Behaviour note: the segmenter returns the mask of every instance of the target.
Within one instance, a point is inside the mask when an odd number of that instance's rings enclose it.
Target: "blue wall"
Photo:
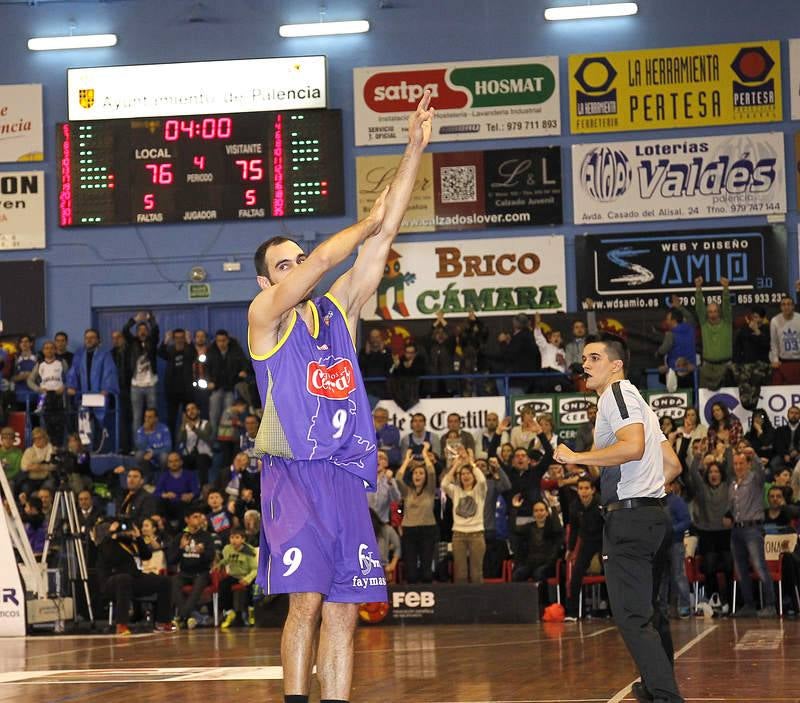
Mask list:
[[[356,66],[546,55],[561,56],[562,117],[568,131],[566,59],[572,53],[751,40],[787,39],[800,34],[800,1],[791,0],[641,0],[638,17],[554,24],[543,21],[543,8],[560,0],[392,0],[393,8],[380,9],[378,0],[327,0],[327,19],[369,18],[373,31],[353,37],[284,40],[276,35],[279,23],[317,20],[320,3],[316,0],[205,0],[212,22],[188,23],[193,0],[110,0],[106,2],[39,2],[0,3],[0,83],[38,82],[44,84],[46,139],[48,249],[30,252],[0,252],[0,260],[42,256],[47,262],[47,327],[50,334],[61,327],[77,337],[92,320],[92,307],[144,307],[187,303],[186,279],[193,264],[207,268],[215,302],[249,301],[255,291],[250,254],[263,239],[286,230],[310,244],[349,224],[355,217],[355,155],[400,152],[398,148],[355,149],[352,144],[352,68]],[[347,216],[340,218],[235,223],[59,230],[55,200],[54,124],[66,118],[66,67],[298,55],[326,54],[329,62],[329,106],[343,109]],[[69,52],[28,52],[27,37],[66,34],[71,20],[76,22],[76,33],[115,32],[121,37],[115,48]],[[565,222],[572,222],[568,146],[577,140],[567,135],[554,139],[433,145],[435,151],[493,148],[552,142],[564,146]],[[525,230],[491,230],[470,236],[544,235],[554,232],[567,234],[568,281],[574,281],[573,239],[584,230],[569,225]],[[782,130],[787,134],[787,165],[793,161],[793,126],[788,122],[682,132],[689,134]],[[789,280],[797,278],[795,176],[789,176]],[[662,230],[732,224],[730,220],[620,225],[612,231]],[[232,256],[244,264],[240,273],[222,273],[222,262]],[[789,113],[789,84],[786,69],[783,78],[785,116]],[[568,293],[569,309],[576,309],[574,283]],[[783,66],[788,68],[788,45],[782,45]],[[764,223],[764,218],[745,218],[740,224]],[[464,238],[460,233],[443,233],[436,238]],[[629,139],[632,133],[618,133],[609,139]],[[411,235],[408,239],[430,239],[430,235]],[[25,304],[22,290],[19,299],[9,304]],[[594,135],[579,141],[598,141]]]

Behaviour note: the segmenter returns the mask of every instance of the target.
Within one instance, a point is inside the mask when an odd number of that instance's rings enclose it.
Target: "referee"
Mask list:
[[[615,622],[640,672],[642,683],[634,685],[633,694],[641,701],[683,701],[674,676],[673,647],[668,622],[657,602],[661,574],[666,567],[671,536],[671,524],[665,508],[665,483],[680,475],[680,462],[660,429],[657,417],[634,386],[624,378],[629,355],[626,343],[614,335],[605,334],[587,340],[583,353],[583,367],[587,387],[599,395],[593,450],[579,454],[559,443],[554,455],[558,462],[601,467],[601,499],[605,516],[603,544],[603,561],[608,592]]]

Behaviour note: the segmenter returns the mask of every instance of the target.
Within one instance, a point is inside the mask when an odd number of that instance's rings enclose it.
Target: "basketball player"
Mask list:
[[[276,237],[261,244],[254,257],[260,291],[249,308],[249,343],[264,411],[255,446],[262,454],[262,534],[257,581],[268,594],[290,593],[290,606],[281,641],[285,702],[307,703],[315,646],[318,638],[317,668],[322,702],[347,701],[351,689],[354,632],[359,602],[386,601],[386,583],[367,505],[366,490],[375,490],[377,471],[375,434],[368,400],[358,366],[355,332],[362,306],[375,294],[392,244],[410,200],[424,150],[430,138],[433,109],[429,107],[431,93],[427,91],[409,120],[409,141],[392,183],[378,198],[367,218],[329,238],[307,256],[296,242]],[[361,244],[361,249],[352,268],[339,278],[325,296],[309,300],[310,293],[326,273],[344,261]]]

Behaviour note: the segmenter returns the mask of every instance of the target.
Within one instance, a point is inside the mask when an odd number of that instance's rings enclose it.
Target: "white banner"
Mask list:
[[[0,637],[24,637],[26,633],[25,604],[25,591],[22,586],[11,541],[6,511],[4,507],[0,505]]]
[[[704,137],[673,137],[664,139],[572,145],[572,160],[574,219],[576,224],[595,224],[781,214],[786,212],[786,172],[783,134],[775,132]]]
[[[762,386],[758,404],[758,408],[765,410],[774,428],[787,423],[786,415],[789,408],[793,405],[800,406],[800,386]],[[711,416],[711,406],[716,402],[722,402],[741,421],[745,431],[749,431],[752,413],[743,407],[740,402],[738,388],[734,387],[724,387],[716,391],[700,388],[699,393],[699,406],[698,410],[703,424],[709,424]]]
[[[505,415],[505,396],[487,396],[470,398],[438,398],[422,399],[414,406],[406,411],[402,409],[391,400],[382,400],[375,406],[386,409],[389,414],[389,423],[397,427],[402,437],[411,432],[410,420],[413,414],[420,413],[425,415],[427,429],[440,436],[447,431],[447,415],[456,412],[461,416],[463,430],[473,433],[484,430],[486,422],[486,414],[494,412],[502,419]]]
[[[472,309],[480,315],[508,315],[518,312],[547,312],[564,311],[566,303],[564,237],[559,235],[412,243],[395,243],[389,255],[386,271],[376,293],[376,305],[365,304],[362,315],[365,320],[434,318],[440,308],[447,315],[465,315]]]
[[[69,121],[145,117],[327,108],[326,81],[326,58],[322,56],[216,61],[67,69]]]
[[[353,75],[354,89],[355,140],[356,146],[405,143],[407,139],[407,114],[414,110],[425,89],[432,90],[432,104],[437,112],[431,141],[458,141],[547,136],[561,134],[558,56],[525,58],[356,68]]]
[[[0,250],[19,249],[45,249],[45,207],[44,188],[45,184],[43,171],[33,171],[29,172],[16,171],[12,172],[0,172]]]
[[[43,161],[43,133],[42,88],[41,84],[20,84],[16,85],[0,85],[0,162],[35,161]]]
[[[769,534],[765,535],[765,559],[768,561],[776,561],[780,559],[782,555],[794,552],[797,545],[798,537],[798,533],[791,533],[787,534]]]
[[[789,72],[791,105],[791,119],[796,120],[800,119],[800,39],[789,39]]]

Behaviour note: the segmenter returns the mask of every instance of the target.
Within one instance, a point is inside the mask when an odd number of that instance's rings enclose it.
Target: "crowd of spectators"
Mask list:
[[[260,531],[260,465],[254,449],[260,414],[250,363],[240,343],[219,329],[211,340],[204,331],[170,330],[162,339],[154,315],[140,311],[113,337],[113,349],[102,349],[97,330],[86,330],[83,346],[71,353],[66,333],[36,347],[29,336],[19,338],[16,355],[0,357],[4,413],[23,397],[34,421],[28,447],[9,425],[0,430],[0,456],[35,552],[43,550],[56,488],[74,493],[97,597],[113,603],[118,632],[127,633],[130,605],[143,593],[156,594],[155,619],[160,629],[209,623],[203,607],[210,584],[219,590],[224,610],[223,627],[253,622],[254,579]],[[417,412],[404,435],[391,423],[388,409],[379,405],[373,411],[379,466],[377,491],[368,495],[382,560],[390,580],[424,584],[435,580],[474,583],[503,577],[509,563],[511,578],[545,583],[559,577],[565,590],[567,618],[580,617],[579,596],[584,575],[599,572],[602,521],[597,492],[598,471],[552,461],[558,441],[552,416],[523,407],[517,422],[487,412],[485,427],[473,433],[463,429],[460,413],[452,412],[440,437]],[[784,425],[774,428],[765,412],[754,408],[762,384],[800,381],[800,319],[789,296],[772,319],[755,307],[735,334],[725,279],[720,303],[703,300],[702,279],[698,279],[693,314],[676,297],[665,319],[663,342],[657,351],[666,383],[687,386],[696,373],[707,388],[733,381],[740,386],[742,404],[754,413],[747,429],[721,402],[714,405],[708,426],[692,407],[678,422],[665,417],[662,428],[684,464],[684,474],[668,488],[674,535],[670,573],[663,586],[680,617],[691,612],[684,559],[687,533],[695,535],[707,592],[723,610],[730,605],[733,575],[754,573],[769,585],[763,551],[764,530],[795,529],[800,498],[800,408],[790,408]],[[453,323],[440,313],[431,326],[429,338],[407,343],[402,355],[392,354],[380,329],[369,330],[359,360],[372,401],[388,395],[405,408],[424,396],[480,395],[498,392],[493,382],[458,377],[463,374],[552,372],[549,377],[511,379],[510,392],[571,390],[580,384],[581,354],[588,334],[598,330],[592,301],[587,300],[588,321],[575,320],[568,343],[560,331],[520,313],[494,341],[473,311],[463,323]],[[115,397],[121,419],[120,448],[126,459],[102,472],[92,466],[106,407],[92,407],[87,423],[75,412],[85,392]],[[593,406],[573,442],[577,451],[592,446]],[[742,580],[743,614],[757,612],[752,585]],[[762,615],[773,612],[772,589],[766,587]],[[166,418],[159,418],[158,398],[165,400]],[[420,375],[446,376],[420,384]],[[796,578],[792,560],[785,577]]]

